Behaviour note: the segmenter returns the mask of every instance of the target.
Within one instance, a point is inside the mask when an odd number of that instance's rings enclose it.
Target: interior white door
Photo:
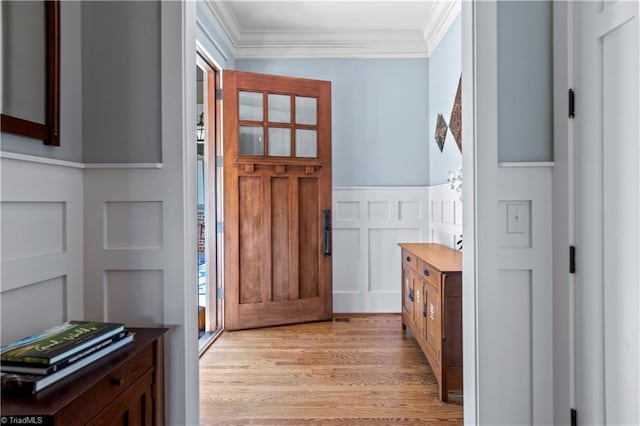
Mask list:
[[[576,401],[579,424],[640,425],[640,334],[639,299],[640,265],[639,166],[640,160],[639,87],[640,73],[639,64],[638,1],[582,1],[575,3],[575,68],[576,72],[575,165],[576,212],[575,217],[577,268],[576,273]]]

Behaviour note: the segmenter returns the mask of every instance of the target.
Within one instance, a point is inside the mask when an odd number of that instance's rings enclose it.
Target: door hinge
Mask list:
[[[571,409],[570,412],[570,422],[571,426],[577,426],[577,410],[575,409]]]
[[[216,156],[216,167],[223,167],[223,157],[221,156]]]
[[[569,105],[568,117],[570,118],[574,118],[575,116],[575,94],[573,89],[569,89],[568,97]]]
[[[216,293],[217,300],[218,299],[224,299],[224,289],[222,288],[217,288]]]
[[[215,99],[218,100],[222,100],[223,98],[223,94],[222,89],[216,89],[215,92]]]
[[[224,226],[223,222],[217,222],[216,227],[217,233],[223,233],[224,231]]]
[[[569,271],[572,275],[576,272],[576,268],[575,249],[575,245],[574,247],[573,245],[569,247],[570,252],[569,255],[570,255],[569,262]]]

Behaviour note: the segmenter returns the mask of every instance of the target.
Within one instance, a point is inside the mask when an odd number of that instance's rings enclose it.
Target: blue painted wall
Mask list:
[[[550,1],[500,1],[497,6],[498,66],[498,161],[553,161],[553,112],[552,95],[553,91],[552,72],[552,6]]]
[[[122,2],[93,1],[82,3],[82,101],[83,123],[83,161],[93,163],[129,163],[162,162],[161,79],[161,6],[159,1],[136,1]]]
[[[429,181],[429,145],[432,139],[429,135],[428,120],[429,116],[429,68],[427,59],[236,59],[237,70],[328,80],[332,81],[332,110],[333,186],[398,186],[427,185]]]
[[[461,153],[451,132],[447,131],[444,147],[442,153],[437,145],[434,138],[437,114],[442,113],[448,126],[461,72],[461,18],[459,15],[453,23],[433,53],[429,61],[429,164],[430,185],[435,185],[447,182],[449,171],[461,167],[462,158]]]

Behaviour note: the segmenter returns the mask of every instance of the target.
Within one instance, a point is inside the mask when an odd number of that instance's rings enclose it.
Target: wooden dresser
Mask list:
[[[403,310],[402,321],[403,329],[409,328],[424,352],[438,382],[440,400],[447,402],[449,390],[462,390],[463,379],[462,338],[462,253],[441,245],[430,243],[399,243],[402,250],[402,304]]]
[[[44,416],[37,424],[61,426],[84,425],[103,425],[122,424],[147,426],[164,424],[164,413],[163,336],[167,329],[163,328],[130,328],[135,334],[134,342],[122,348],[33,395],[16,395],[3,391],[1,398],[1,412],[4,421],[4,416],[37,416]]]

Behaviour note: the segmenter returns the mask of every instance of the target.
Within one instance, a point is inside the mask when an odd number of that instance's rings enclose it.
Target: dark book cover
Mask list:
[[[20,393],[35,393],[59,381],[73,373],[103,357],[123,347],[132,342],[134,337],[133,333],[129,333],[126,337],[99,350],[60,370],[48,375],[38,375],[0,372],[0,385],[3,392]]]
[[[56,363],[48,366],[37,364],[18,362],[0,362],[0,371],[10,373],[16,373],[42,375],[47,375],[60,370],[103,348],[120,340],[128,334],[125,330],[121,332],[105,339],[99,341],[95,344]]]
[[[0,348],[0,362],[16,362],[48,366],[94,345],[101,340],[119,333],[124,330],[124,324],[83,321],[69,321],[52,328],[9,344]]]

